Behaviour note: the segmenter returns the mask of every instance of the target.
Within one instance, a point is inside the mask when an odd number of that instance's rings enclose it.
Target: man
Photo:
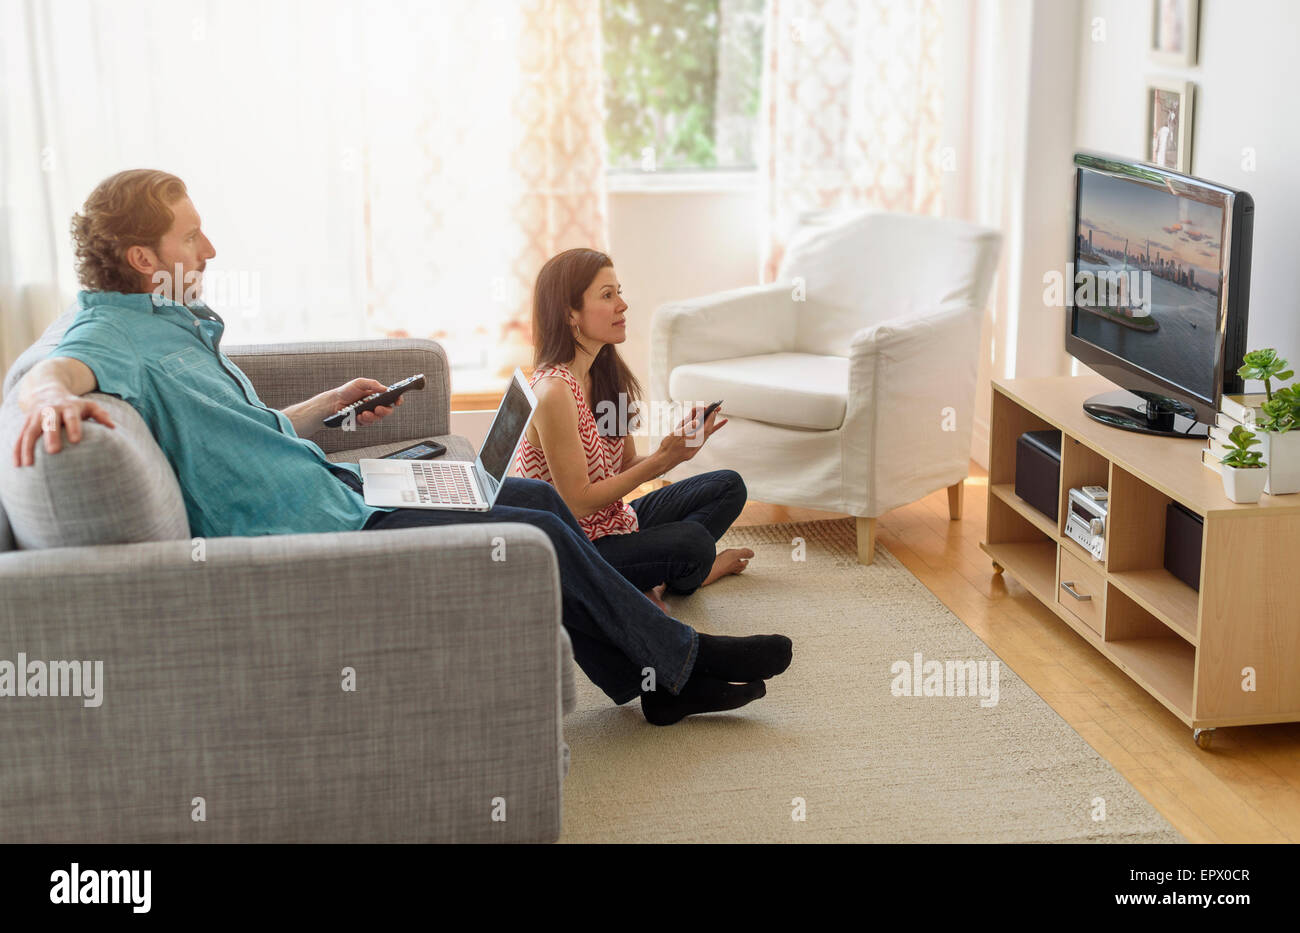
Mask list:
[[[555,546],[563,597],[563,622],[573,642],[575,659],[592,681],[620,705],[640,696],[646,720],[664,726],[692,714],[738,708],[765,695],[765,680],[786,670],[791,656],[790,640],[780,635],[734,638],[704,635],[664,614],[600,557],[554,489],[541,481],[507,478],[493,510],[481,513],[367,507],[355,465],[332,464],[306,436],[318,429],[322,418],[384,386],[361,377],[278,412],[263,404],[246,376],[219,348],[225,324],[200,301],[203,270],[216,253],[180,178],[156,170],[131,170],[109,177],[94,190],[72,224],[80,280],[79,311],[53,355],[35,366],[18,385],[19,403],[26,416],[13,455],[18,466],[32,465],[38,441],[51,456],[80,439],[86,418],[113,429],[108,412],[84,395],[96,391],[119,396],[139,412],[178,475],[192,531],[197,536],[253,535],[399,528],[469,522],[520,522],[540,528]],[[389,415],[393,408],[384,407],[356,419],[362,427]],[[645,668],[653,669],[659,690],[641,691]]]

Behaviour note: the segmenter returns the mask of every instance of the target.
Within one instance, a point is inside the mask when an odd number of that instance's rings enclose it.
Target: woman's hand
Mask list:
[[[705,410],[704,406],[694,406],[686,419],[670,434],[663,438],[657,452],[661,460],[665,464],[663,473],[682,463],[693,458],[711,435],[727,423],[726,419],[718,420],[719,408],[711,413],[703,426],[699,424],[698,417]]]

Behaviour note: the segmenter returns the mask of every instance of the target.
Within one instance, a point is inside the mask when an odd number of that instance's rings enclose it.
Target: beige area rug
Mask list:
[[[579,673],[579,706],[564,722],[573,762],[564,787],[564,842],[1179,842],[1183,839],[1157,811],[883,547],[871,567],[857,564],[852,519],[734,528],[721,545],[753,547],[757,555],[745,573],[669,602],[673,615],[710,634],[787,633],[795,643],[793,665],[768,685],[768,696],[737,712],[694,717],[664,729],[645,724],[637,702],[617,708]],[[912,662],[919,651],[924,661],[985,661],[989,689],[994,662],[998,664],[997,704],[983,707],[980,696],[893,696],[895,661]],[[792,560],[794,538],[805,540],[805,560]]]

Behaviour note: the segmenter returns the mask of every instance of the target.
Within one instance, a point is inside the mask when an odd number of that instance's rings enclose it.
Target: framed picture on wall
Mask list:
[[[1146,161],[1190,175],[1194,85],[1190,82],[1153,78],[1147,80],[1146,135]]]
[[[1152,30],[1150,46],[1150,55],[1153,61],[1163,65],[1189,67],[1195,65],[1197,60],[1198,18],[1199,0],[1152,0]]]

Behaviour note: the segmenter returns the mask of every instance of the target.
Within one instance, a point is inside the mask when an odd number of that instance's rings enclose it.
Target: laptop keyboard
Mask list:
[[[417,499],[422,505],[447,504],[472,506],[480,502],[468,470],[462,465],[436,462],[416,462],[411,465],[417,488]]]

